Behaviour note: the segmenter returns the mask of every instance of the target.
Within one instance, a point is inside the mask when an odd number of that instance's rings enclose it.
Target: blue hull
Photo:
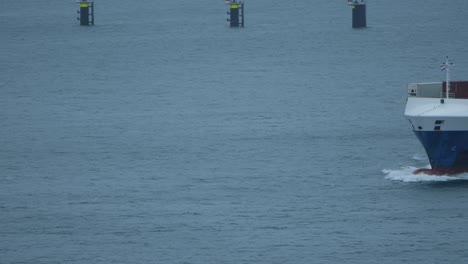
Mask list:
[[[424,147],[428,156],[432,169],[439,170],[458,170],[463,171],[468,170],[468,131],[415,131],[414,132]]]

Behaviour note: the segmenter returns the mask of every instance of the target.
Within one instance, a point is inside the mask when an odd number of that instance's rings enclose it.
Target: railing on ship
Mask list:
[[[456,98],[456,93],[454,92],[449,92],[449,98]],[[440,98],[446,98],[446,92],[441,92],[440,94]]]

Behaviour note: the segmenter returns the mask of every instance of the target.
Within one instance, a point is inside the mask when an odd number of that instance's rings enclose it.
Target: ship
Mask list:
[[[413,83],[408,85],[408,95],[404,115],[411,125],[414,133],[424,148],[428,157],[432,169],[418,169],[413,172],[416,174],[423,173],[433,175],[450,175],[468,172],[468,81],[450,81],[450,69],[453,65],[447,58],[445,63],[441,64],[441,71],[446,71],[446,80],[439,82]]]

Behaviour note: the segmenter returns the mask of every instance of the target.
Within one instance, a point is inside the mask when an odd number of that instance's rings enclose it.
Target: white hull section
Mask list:
[[[468,99],[448,99],[432,98],[408,97],[404,115],[409,120],[412,125],[414,130],[419,131],[468,131]]]

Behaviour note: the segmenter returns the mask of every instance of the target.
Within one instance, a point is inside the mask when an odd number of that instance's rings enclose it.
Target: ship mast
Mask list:
[[[446,62],[444,64],[444,68],[446,71],[446,99],[449,99],[450,85],[450,63],[447,55],[446,60]]]

